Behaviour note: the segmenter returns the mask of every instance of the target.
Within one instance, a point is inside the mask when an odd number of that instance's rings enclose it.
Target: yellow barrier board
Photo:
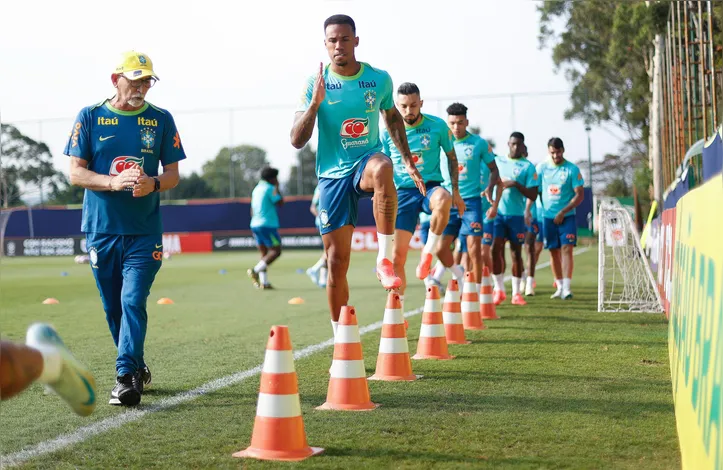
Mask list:
[[[723,436],[722,432],[723,406],[723,177],[718,176],[685,195],[676,205],[676,233],[672,282],[673,290],[669,328],[669,350],[676,419],[684,469],[723,469]]]

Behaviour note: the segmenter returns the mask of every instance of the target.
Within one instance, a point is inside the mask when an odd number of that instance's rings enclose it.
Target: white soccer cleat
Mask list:
[[[525,296],[535,296],[534,287],[532,284],[533,283],[527,283],[525,287]]]
[[[560,289],[558,289],[552,294],[550,298],[552,299],[561,298],[562,294],[562,290]]]
[[[56,332],[49,324],[35,323],[29,327],[26,336],[26,345],[42,351],[44,355],[57,354],[61,361],[61,372],[59,377],[55,382],[46,384],[50,388],[65,401],[66,401],[77,414],[83,416],[88,416],[94,411],[96,404],[96,386],[94,377],[88,369],[75,359]]]
[[[311,269],[313,268],[309,268],[305,271],[307,275],[315,285],[319,285],[319,272],[316,270]]]
[[[573,298],[573,294],[571,290],[565,290],[567,291],[563,291],[561,297],[564,300],[568,300]]]

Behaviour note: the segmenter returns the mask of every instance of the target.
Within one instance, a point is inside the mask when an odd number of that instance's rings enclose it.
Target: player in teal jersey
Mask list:
[[[410,242],[417,223],[420,211],[431,214],[429,234],[421,253],[421,258],[416,270],[417,279],[424,280],[429,274],[433,257],[440,249],[439,242],[449,219],[450,209],[453,205],[463,214],[464,203],[459,193],[458,184],[458,164],[449,129],[444,121],[438,117],[422,113],[423,100],[421,100],[419,88],[414,83],[403,83],[397,88],[396,105],[405,122],[407,140],[413,156],[414,164],[422,176],[427,190],[426,196],[421,195],[407,172],[400,152],[391,140],[388,131],[384,131],[382,137],[383,152],[391,157],[395,169],[394,180],[398,196],[398,203],[393,264],[395,272],[401,277],[400,296],[403,303],[406,286],[405,266]],[[443,151],[447,156],[450,179],[449,191],[442,187],[443,176],[440,167],[440,155]]]
[[[325,289],[327,281],[327,259],[325,250],[322,249],[322,254],[319,260],[311,267],[306,270],[306,273],[310,278],[314,284]],[[320,202],[320,189],[317,184],[313,194],[310,206],[310,211],[315,218],[315,225],[320,233],[321,229],[319,206]]]
[[[550,251],[551,259],[556,277],[562,274],[563,278],[555,280],[557,289],[551,298],[558,298],[567,299],[572,298],[571,281],[573,270],[573,249],[577,241],[577,228],[575,220],[575,209],[584,200],[584,181],[579,169],[576,165],[564,158],[564,145],[560,138],[555,137],[550,139],[548,143],[549,160],[541,163],[536,167],[541,180],[541,186],[543,229],[545,247]]]
[[[355,49],[359,42],[353,19],[345,15],[335,15],[324,21],[325,44],[331,63],[325,67],[320,63],[319,72],[308,80],[291,131],[291,144],[300,150],[311,139],[318,118],[318,141],[316,170],[320,188],[320,213],[321,231],[329,266],[327,293],[334,330],[342,307],[347,304],[349,296],[347,274],[351,252],[351,241],[357,217],[359,199],[373,196],[373,207],[379,245],[376,273],[383,287],[388,290],[400,288],[401,280],[394,272],[392,261],[397,203],[393,166],[389,157],[381,153],[381,143],[379,137],[379,114],[383,117],[393,142],[400,151],[407,170],[415,185],[424,196],[426,191],[421,175],[415,166],[407,143],[403,119],[393,103],[393,85],[389,73],[356,60]]]
[[[537,198],[539,181],[535,168],[524,156],[526,149],[524,142],[524,135],[518,132],[513,132],[510,136],[508,143],[509,153],[507,157],[500,157],[496,159],[500,174],[502,191],[497,217],[494,224],[494,238],[492,250],[493,268],[495,283],[494,301],[498,305],[506,299],[504,284],[503,264],[505,244],[508,240],[513,253],[512,268],[512,305],[527,305],[520,291],[520,286],[523,269],[522,252],[521,247],[524,242],[526,232],[524,217],[527,199],[535,200]]]
[[[85,233],[91,268],[99,290],[111,334],[118,351],[116,363],[117,377],[116,385],[111,392],[110,404],[131,406],[139,404],[144,387],[150,386],[151,374],[144,360],[144,346],[147,328],[147,298],[163,257],[160,193],[176,186],[179,180],[178,162],[186,157],[174,120],[170,113],[147,102],[145,96],[157,79],[150,58],[142,53],[132,51],[123,54],[121,61],[111,76],[112,83],[117,91],[113,98],[81,110],[75,122],[64,152],[70,158],[70,183],[85,188],[81,230]],[[159,166],[163,166],[163,173],[159,175]]]
[[[454,277],[459,280],[464,271],[459,264],[455,264],[451,248],[456,237],[460,237],[460,245],[466,244],[470,268],[475,274],[476,282],[480,283],[483,270],[483,254],[482,246],[487,239],[491,239],[492,221],[496,216],[496,207],[492,207],[489,203],[490,196],[498,181],[498,169],[489,144],[486,140],[468,131],[467,107],[460,103],[454,103],[447,108],[447,123],[454,137],[454,146],[458,160],[459,180],[459,189],[466,207],[464,214],[452,208],[448,225],[444,230],[443,250],[439,257],[446,266],[450,266]],[[450,180],[444,155],[442,168],[445,188],[449,188]],[[479,196],[484,192],[486,197]]]
[[[261,179],[251,193],[251,217],[250,226],[262,259],[254,267],[247,270],[248,276],[252,279],[254,287],[265,290],[274,289],[268,280],[268,268],[281,254],[281,238],[278,231],[279,225],[277,206],[283,205],[283,197],[279,189],[278,170],[270,167],[266,167],[261,170]]]
[[[520,291],[524,290],[526,296],[534,296],[536,284],[534,277],[537,263],[543,247],[542,239],[543,241],[541,214],[541,198],[539,194],[535,201],[527,199],[525,213],[525,223],[527,230],[525,239],[525,243],[527,258],[526,262],[527,266],[527,278],[523,280],[524,288],[521,287]],[[527,151],[524,151],[524,158],[529,160]]]

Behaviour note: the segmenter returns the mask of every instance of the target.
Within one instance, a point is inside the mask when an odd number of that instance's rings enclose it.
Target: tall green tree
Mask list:
[[[195,172],[194,172],[188,177],[181,176],[177,186],[169,191],[168,199],[194,199],[215,198],[220,196],[209,184],[202,176]]]
[[[203,172],[202,177],[219,197],[250,197],[252,190],[258,182],[260,170],[268,164],[266,151],[258,147],[250,145],[241,145],[232,148],[223,147],[215,157],[204,164],[202,168]]]
[[[297,152],[297,163],[291,167],[288,179],[285,185],[285,193],[291,195],[312,195],[318,182],[316,175],[316,153],[308,144]]]
[[[61,183],[52,189],[48,203],[52,205],[58,205],[79,204],[83,202],[85,189],[79,186],[71,185],[68,179],[63,175],[61,175]]]

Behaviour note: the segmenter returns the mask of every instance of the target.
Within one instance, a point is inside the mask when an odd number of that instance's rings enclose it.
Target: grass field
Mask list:
[[[297,465],[313,468],[680,468],[666,345],[667,326],[660,315],[596,313],[596,253],[593,249],[576,257],[575,300],[553,302],[549,268],[538,273],[538,295],[525,307],[504,305],[497,310],[502,319],[488,322],[488,330],[467,333],[470,345],[450,346],[454,361],[413,361],[414,372],[425,376],[413,383],[369,382],[372,399],[383,406],[367,413],[317,411],[313,409],[325,401],[331,346],[296,362],[303,413],[309,444],[326,448],[325,453]],[[29,459],[24,463],[35,468],[276,468],[282,464],[234,459],[231,454],[249,445],[259,384],[258,375],[172,407],[153,407],[183,392],[261,364],[270,325],[288,324],[295,351],[331,338],[325,294],[296,270],[313,264],[319,253],[287,251],[269,273],[276,291],[255,291],[244,273],[256,257],[250,253],[177,256],[164,263],[149,298],[149,328],[145,358],[153,372],[154,386],[143,397],[144,416],[58,451]],[[7,456],[91,424],[119,416],[135,417],[125,409],[106,405],[115,377],[115,352],[89,266],[75,266],[70,258],[47,259],[3,259],[0,268],[0,323],[3,337],[21,340],[30,321],[52,322],[72,351],[96,373],[100,403],[91,418],[79,418],[57,397],[45,394],[39,384],[0,406],[0,452]],[[382,319],[386,295],[373,275],[374,255],[354,254],[350,271],[351,303],[356,307],[361,327]],[[380,333],[378,329],[362,336],[367,373],[374,373]],[[417,281],[407,294],[406,311],[422,305],[423,287]],[[409,317],[409,350],[415,352],[421,316]],[[288,305],[287,300],[300,295],[307,301],[302,305]],[[176,305],[155,305],[159,297],[171,297]],[[60,299],[60,305],[41,305],[48,296]],[[413,278],[414,266],[408,266],[408,278]]]

